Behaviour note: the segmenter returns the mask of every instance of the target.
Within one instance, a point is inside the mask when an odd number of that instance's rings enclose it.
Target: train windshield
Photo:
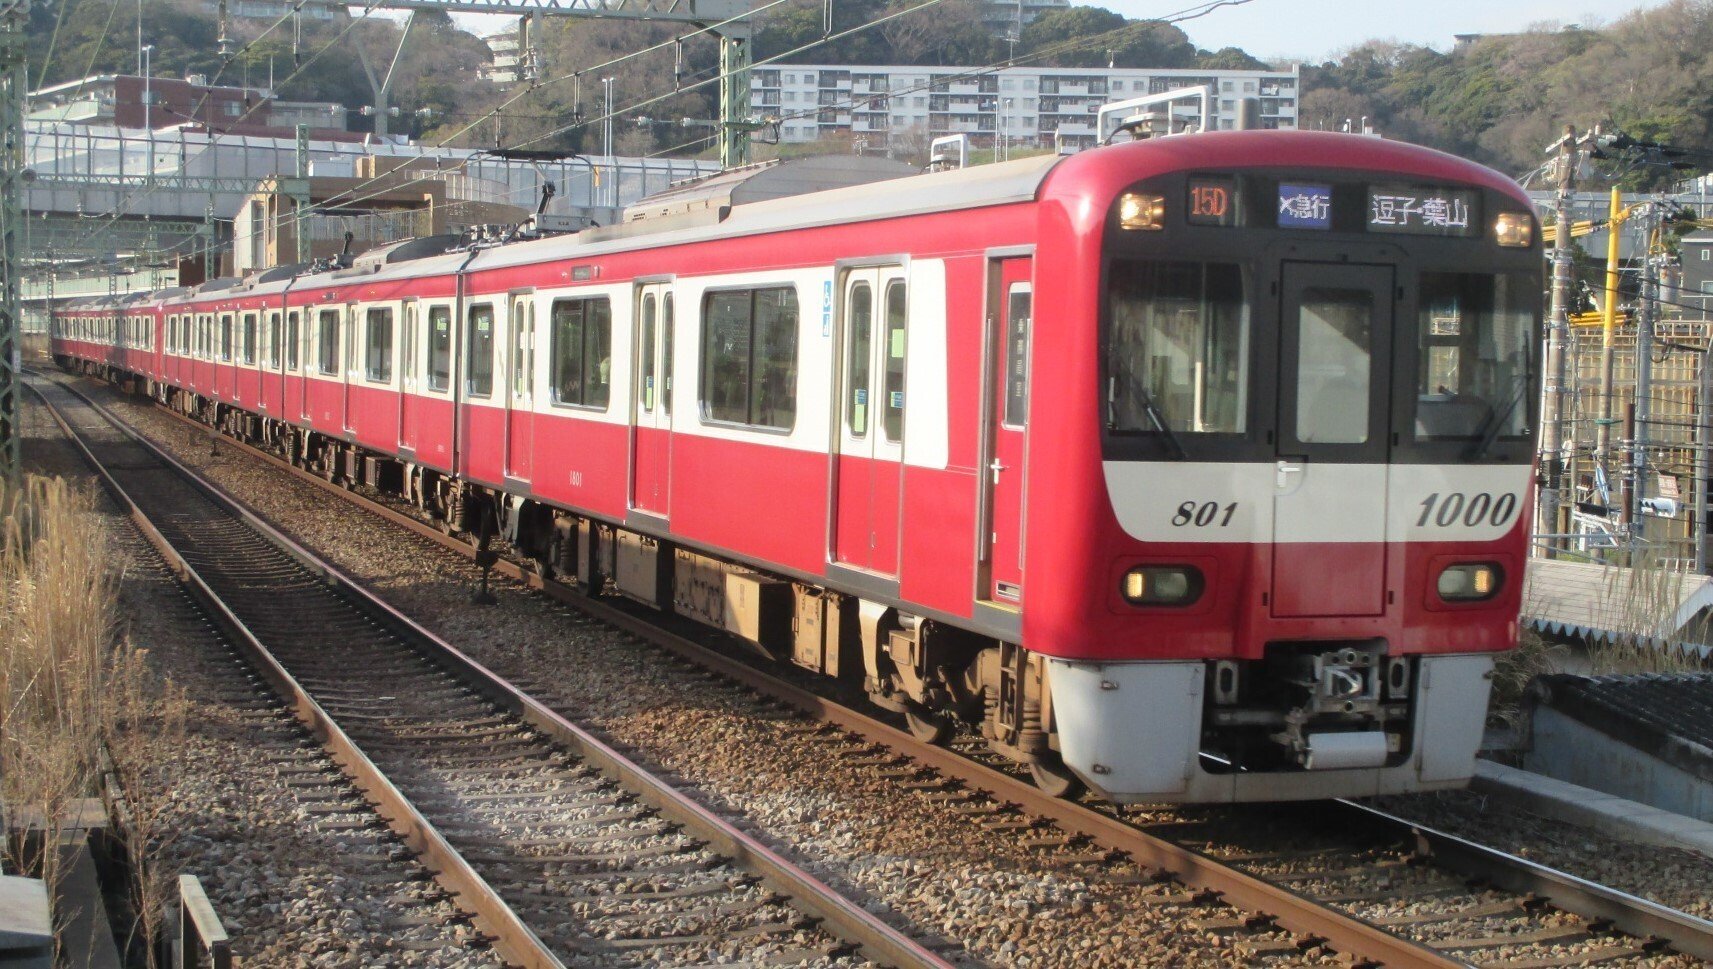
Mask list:
[[[1415,432],[1417,440],[1434,441],[1524,437],[1529,433],[1529,401],[1535,310],[1539,291],[1532,278],[1524,274],[1428,273],[1422,274],[1418,330],[1419,358]]]
[[[1242,271],[1237,264],[1222,263],[1116,260],[1110,268],[1107,421],[1114,433],[1193,434],[1243,434],[1247,429],[1251,324]]]

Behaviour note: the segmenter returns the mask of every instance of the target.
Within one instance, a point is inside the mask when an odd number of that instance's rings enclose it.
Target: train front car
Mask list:
[[[1030,394],[1024,648],[1042,657],[1056,747],[1068,770],[1112,801],[1254,801],[1368,795],[1461,786],[1470,778],[1487,708],[1494,654],[1514,646],[1530,524],[1542,261],[1530,202],[1504,175],[1434,151],[1360,136],[1253,131],[1136,142],[1066,160],[1045,184]]]

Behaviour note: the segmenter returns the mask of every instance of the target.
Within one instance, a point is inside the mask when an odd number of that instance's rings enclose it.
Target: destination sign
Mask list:
[[[1327,230],[1331,228],[1332,190],[1331,185],[1280,183],[1278,193],[1278,224],[1279,228]]]
[[[1367,224],[1369,231],[1383,233],[1450,236],[1472,236],[1480,233],[1478,190],[1401,184],[1378,184],[1370,187],[1368,194]]]

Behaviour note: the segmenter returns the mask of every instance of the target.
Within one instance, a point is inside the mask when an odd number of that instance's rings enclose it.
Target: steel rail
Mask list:
[[[33,383],[26,383],[108,491],[206,611],[243,650],[279,696],[290,702],[294,715],[330,753],[396,835],[415,853],[445,889],[457,897],[457,906],[474,916],[477,925],[494,941],[494,948],[508,963],[528,969],[566,969],[560,961],[366,755],[322,707],[275,658],[179,550],[165,536],[85,442],[58,407]],[[132,431],[103,414],[117,429]]]
[[[948,749],[923,742],[864,713],[778,679],[758,669],[502,558],[494,569],[584,613],[826,722],[900,753],[935,771],[1037,816],[1049,819],[1066,831],[1167,874],[1187,886],[1213,893],[1235,908],[1262,916],[1302,940],[1306,948],[1321,943],[1359,962],[1408,969],[1468,969],[1469,964],[1302,895],[1232,868],[1209,856],[1148,833],[1116,817],[1043,793],[1039,788]],[[475,548],[431,525],[337,485],[266,452],[222,435],[218,440],[469,558]],[[160,409],[197,430],[209,430],[208,426],[164,407]],[[101,409],[78,388],[67,388]]]
[[[1318,940],[1351,958],[1391,966],[1466,966],[1470,965],[1302,895],[1226,866],[1216,859],[1148,833],[1112,815],[1044,794],[1037,787],[947,749],[926,743],[871,716],[781,680],[748,663],[723,654],[502,557],[494,569],[584,613],[806,713],[896,751],[998,799],[1051,820],[1067,831],[1165,872],[1188,886],[1214,892],[1237,908],[1271,917],[1278,926],[1298,935]],[[1344,799],[1338,802],[1352,822],[1380,828],[1391,836],[1415,842],[1417,853],[1467,878],[1481,879],[1508,891],[1538,897],[1573,915],[1606,922],[1638,939],[1662,941],[1678,952],[1713,961],[1713,922]],[[470,559],[476,554],[473,546],[390,506],[340,486],[248,444],[222,435],[217,440]],[[158,409],[199,430],[211,428],[159,404]]]
[[[664,816],[679,823],[745,869],[877,963],[908,969],[951,969],[952,964],[872,914],[752,836],[746,834],[582,728],[560,716],[386,602],[284,533],[267,520],[142,436],[75,387],[58,384],[224,510],[240,518],[298,562],[398,632],[430,648],[443,667],[512,714],[601,769]],[[32,385],[38,397],[171,565],[259,661],[267,674],[318,738],[330,744],[342,766],[349,760],[359,783],[397,833],[435,865],[444,864],[459,884],[446,886],[465,900],[481,906],[475,914],[492,922],[496,948],[517,966],[563,967],[561,963],[437,831],[379,771],[170,544],[77,435],[49,399]],[[397,810],[403,819],[396,824],[387,810]],[[521,939],[515,958],[507,945]]]
[[[1589,919],[1605,921],[1621,931],[1643,940],[1656,940],[1681,953],[1713,962],[1713,922],[1465,839],[1354,801],[1339,799],[1338,806],[1349,813],[1354,823],[1374,825],[1390,834],[1415,840],[1417,856],[1439,862],[1467,877],[1482,879],[1497,887],[1521,895],[1542,898],[1558,908]]]

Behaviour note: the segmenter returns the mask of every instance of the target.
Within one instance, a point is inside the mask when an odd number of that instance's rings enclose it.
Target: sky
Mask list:
[[[1390,39],[1448,50],[1455,34],[1514,32],[1544,21],[1585,24],[1608,23],[1636,9],[1661,5],[1665,0],[1402,0],[1251,0],[1243,5],[1217,9],[1206,16],[1179,24],[1198,47],[1215,50],[1229,46],[1239,47],[1260,58],[1287,57],[1317,60],[1370,39]],[[1132,18],[1158,17],[1191,7],[1196,0],[1105,0],[1093,3]]]

